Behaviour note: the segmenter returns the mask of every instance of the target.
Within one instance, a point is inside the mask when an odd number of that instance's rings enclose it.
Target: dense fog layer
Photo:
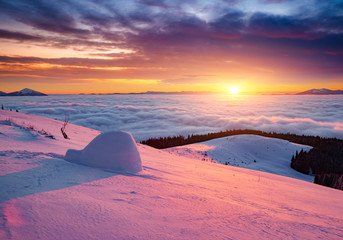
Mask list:
[[[1,97],[0,102],[5,108],[62,120],[68,115],[71,123],[103,131],[116,130],[130,131],[137,141],[151,137],[168,136],[211,132],[228,129],[255,129],[267,131],[286,132],[309,135],[317,135],[325,137],[337,137],[343,139],[343,96],[293,96],[289,95],[279,96],[237,96],[215,95],[142,95],[52,95],[45,97]]]

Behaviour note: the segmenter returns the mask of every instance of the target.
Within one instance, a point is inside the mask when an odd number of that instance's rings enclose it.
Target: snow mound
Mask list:
[[[103,133],[94,138],[83,150],[78,150],[70,149],[66,152],[65,159],[70,162],[89,166],[101,168],[109,170],[130,172],[134,173],[138,172],[142,170],[141,159],[135,141],[130,133],[122,131],[112,131]]]

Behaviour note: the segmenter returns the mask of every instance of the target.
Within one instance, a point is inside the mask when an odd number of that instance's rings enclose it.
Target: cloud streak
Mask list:
[[[22,41],[37,41],[41,40],[41,37],[29,35],[29,34],[4,30],[1,30],[0,28],[0,38],[11,39]]]

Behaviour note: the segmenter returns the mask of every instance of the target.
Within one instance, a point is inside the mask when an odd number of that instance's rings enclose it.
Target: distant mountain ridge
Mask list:
[[[175,92],[151,91],[148,91],[144,92],[140,92],[122,93],[79,93],[79,95],[145,95],[143,94],[150,95],[155,95],[153,94],[160,95],[207,95],[216,94],[216,92],[206,91],[183,91]]]
[[[8,93],[6,93],[2,91],[0,91],[0,96],[48,96],[47,94],[36,91],[28,88],[25,88],[19,91]]]
[[[332,90],[324,88],[320,89],[313,89],[298,93],[295,95],[332,95],[343,94],[343,90]]]

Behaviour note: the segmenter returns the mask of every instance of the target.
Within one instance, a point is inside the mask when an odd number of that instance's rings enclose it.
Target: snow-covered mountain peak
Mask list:
[[[46,96],[48,95],[43,93],[27,88],[26,88],[22,89],[22,90],[6,94],[8,95],[6,96]]]
[[[299,95],[328,95],[339,94],[343,94],[343,90],[332,90],[324,88],[320,88],[322,89],[313,89],[298,93],[296,94]]]

